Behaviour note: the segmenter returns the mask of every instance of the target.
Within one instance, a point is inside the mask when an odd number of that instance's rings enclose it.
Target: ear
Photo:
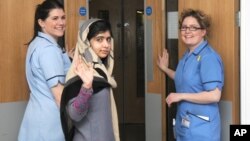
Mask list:
[[[202,36],[205,37],[207,33],[207,30],[203,29],[205,30],[202,30]]]
[[[43,28],[45,27],[45,24],[43,20],[39,19],[38,18],[38,23],[42,29]]]

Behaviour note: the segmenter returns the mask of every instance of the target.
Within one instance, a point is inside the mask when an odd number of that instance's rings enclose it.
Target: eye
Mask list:
[[[57,17],[53,17],[52,20],[57,20],[59,18]]]
[[[96,41],[101,42],[103,41],[103,38],[99,37],[98,38],[97,36]]]
[[[186,31],[188,27],[187,26],[183,26],[179,29],[182,31]]]
[[[194,31],[198,28],[196,27],[191,26],[190,28],[189,26],[189,30]]]
[[[62,16],[61,19],[65,20],[66,18],[66,16]]]
[[[109,42],[110,43],[111,41],[111,37],[109,37],[108,39],[107,37],[107,42]]]
[[[194,26],[189,26],[191,27],[185,26],[183,26],[179,29],[182,31],[186,31],[187,30],[192,31],[196,31],[200,29],[204,29],[203,28]]]

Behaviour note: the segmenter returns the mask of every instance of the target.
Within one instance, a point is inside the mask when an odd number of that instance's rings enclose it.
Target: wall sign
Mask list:
[[[87,10],[85,7],[80,7],[79,10],[79,14],[82,16],[86,16]]]
[[[151,6],[147,6],[146,9],[146,15],[149,16],[152,14],[152,7]]]

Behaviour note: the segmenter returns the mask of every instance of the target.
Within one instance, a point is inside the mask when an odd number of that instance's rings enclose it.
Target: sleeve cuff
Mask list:
[[[47,81],[49,87],[51,88],[55,86],[59,83],[64,84],[65,78],[65,76],[57,76],[59,77],[54,77],[54,78]]]
[[[206,91],[214,90],[216,88],[220,88],[218,89],[222,90],[222,83],[218,82],[214,82],[212,83],[208,83],[204,84],[204,87]]]
[[[81,87],[80,93],[82,93],[92,95],[93,91],[93,89],[91,89],[93,88],[87,89],[83,87]]]

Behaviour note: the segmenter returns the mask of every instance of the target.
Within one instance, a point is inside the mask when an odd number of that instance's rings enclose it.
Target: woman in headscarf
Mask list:
[[[66,77],[66,84],[63,93],[61,103],[61,120],[66,140],[81,141],[120,141],[119,137],[117,113],[113,95],[112,88],[116,88],[116,82],[112,76],[114,62],[113,49],[113,41],[110,23],[104,20],[96,19],[91,19],[86,21],[85,21],[79,29],[77,45],[76,46],[72,65]],[[93,74],[90,72],[93,68]]]

